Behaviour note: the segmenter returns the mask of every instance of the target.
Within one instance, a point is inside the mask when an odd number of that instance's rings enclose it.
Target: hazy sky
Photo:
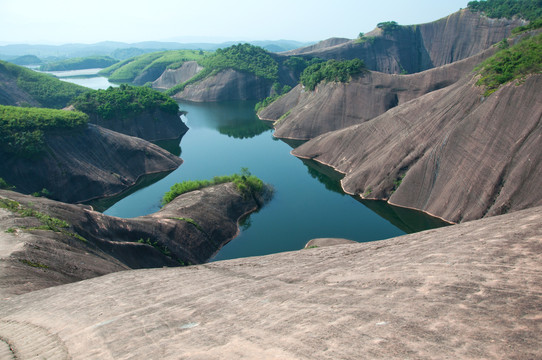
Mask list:
[[[315,0],[190,0],[154,0],[150,1],[132,0],[0,0],[0,43],[44,43],[51,44],[74,43],[92,43],[106,40],[128,42],[151,41],[198,41],[217,42],[225,40],[271,40],[286,39],[304,41],[314,41],[334,37],[354,38],[361,32],[369,32],[378,22],[394,20],[403,25],[424,23],[438,19],[466,7],[469,0]]]

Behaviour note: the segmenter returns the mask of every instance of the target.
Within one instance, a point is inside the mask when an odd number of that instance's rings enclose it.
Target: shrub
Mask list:
[[[366,68],[363,60],[357,59],[341,61],[331,59],[324,63],[318,63],[310,66],[305,69],[300,78],[300,82],[309,90],[313,91],[321,81],[325,81],[346,82],[350,80],[353,75],[359,74],[365,72]]]
[[[481,76],[476,85],[486,87],[485,95],[487,96],[498,89],[500,85],[507,83],[516,79],[521,79],[529,74],[538,73],[542,73],[542,33],[534,37],[526,38],[514,46],[501,50],[493,56],[483,62],[475,69]]]
[[[170,202],[182,194],[208,187],[229,182],[233,182],[243,197],[247,198],[253,194],[263,192],[264,186],[263,181],[253,175],[245,168],[243,168],[240,174],[236,174],[224,176],[217,176],[210,180],[204,180],[186,181],[174,184],[167,193],[163,196],[162,203],[164,205]]]
[[[506,18],[510,19],[514,17],[518,17],[527,20],[532,21],[542,17],[542,2],[539,0],[485,0],[483,1],[471,1],[468,3],[468,7],[471,11],[482,12],[487,16],[491,18]]]

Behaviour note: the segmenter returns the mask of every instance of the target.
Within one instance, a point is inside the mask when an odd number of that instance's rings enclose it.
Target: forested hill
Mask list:
[[[31,106],[54,108],[59,109],[67,106],[72,99],[81,94],[90,91],[90,89],[74,84],[62,81],[52,76],[36,72],[26,68],[6,62],[0,60],[0,105]]]

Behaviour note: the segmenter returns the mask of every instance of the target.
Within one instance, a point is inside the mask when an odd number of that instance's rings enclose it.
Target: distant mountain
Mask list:
[[[178,50],[182,49],[195,50],[205,50],[210,51],[231,46],[238,43],[244,43],[244,41],[235,41],[220,43],[195,43],[161,42],[150,41],[134,43],[127,43],[108,41],[91,44],[38,45],[20,44],[15,44],[0,46],[0,60],[12,61],[19,56],[28,55],[33,55],[43,59],[50,57],[57,59],[78,57],[97,56],[110,56],[119,60],[122,60],[145,53],[166,50]],[[269,51],[280,52],[291,50],[312,44],[289,40],[277,40],[275,41],[253,41],[248,43],[265,48]]]

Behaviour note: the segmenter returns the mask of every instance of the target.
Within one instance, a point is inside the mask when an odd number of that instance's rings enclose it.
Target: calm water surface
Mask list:
[[[179,143],[167,144],[170,151],[180,154],[184,162],[179,168],[163,178],[132,193],[104,211],[107,215],[128,218],[149,214],[159,210],[161,197],[173,184],[186,180],[209,179],[215,176],[235,173],[246,167],[255,175],[274,187],[274,197],[259,212],[251,214],[244,222],[240,235],[222,248],[213,260],[219,260],[267,254],[300,249],[312,238],[323,237],[341,237],[363,242],[385,239],[423,228],[433,227],[440,224],[418,213],[390,207],[382,203],[372,202],[368,204],[374,211],[337,189],[339,183],[290,154],[291,146],[272,137],[272,130],[257,118],[254,112],[254,102],[232,102],[228,103],[180,103],[181,109],[188,112],[182,118],[190,129]],[[75,80],[82,85],[94,88],[107,88],[109,83],[96,85],[102,78],[87,78],[80,79],[66,78],[67,82]],[[412,223],[420,223],[411,227]]]

